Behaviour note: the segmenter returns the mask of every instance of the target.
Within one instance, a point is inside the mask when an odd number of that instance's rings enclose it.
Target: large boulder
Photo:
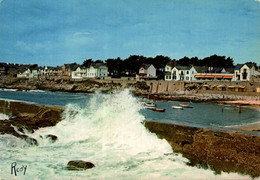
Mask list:
[[[95,167],[95,165],[93,163],[80,160],[72,160],[74,161],[69,161],[67,165],[67,168],[70,170],[84,170],[89,169]]]

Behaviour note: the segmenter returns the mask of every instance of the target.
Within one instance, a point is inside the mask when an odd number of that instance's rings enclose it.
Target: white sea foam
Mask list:
[[[28,101],[20,100],[12,99],[4,98],[0,98],[0,100],[6,101],[9,102],[21,102],[29,104],[36,104],[36,103]]]
[[[17,91],[19,89],[10,89],[0,88],[0,91]]]
[[[195,167],[186,166],[187,159],[180,154],[173,153],[170,145],[164,140],[158,139],[156,135],[149,132],[142,123],[145,117],[138,112],[142,108],[137,99],[132,96],[128,89],[123,91],[115,94],[106,95],[102,94],[96,94],[83,106],[72,104],[67,105],[61,122],[54,127],[43,128],[32,134],[27,133],[28,135],[37,139],[39,143],[39,146],[26,147],[25,144],[14,138],[7,139],[6,136],[0,136],[4,141],[0,140],[0,159],[3,160],[2,167],[8,168],[0,168],[0,174],[7,179],[13,178],[7,170],[13,160],[19,162],[17,163],[28,165],[28,172],[27,176],[21,176],[18,178],[33,179],[116,179],[249,179],[249,176],[244,176],[233,173],[230,174],[224,173],[220,175],[216,175],[210,170],[199,169]],[[89,171],[69,171],[65,169],[66,165],[68,161],[77,159],[91,161],[97,166]],[[58,141],[52,144],[44,135],[52,134],[58,136]]]
[[[47,91],[41,90],[29,90],[29,92],[39,92],[40,93],[45,92]]]
[[[9,118],[9,116],[5,114],[1,113],[0,114],[0,120],[8,120]]]

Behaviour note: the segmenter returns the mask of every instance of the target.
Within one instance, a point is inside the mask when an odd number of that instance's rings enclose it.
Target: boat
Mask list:
[[[152,110],[154,111],[161,112],[165,112],[165,109],[157,108],[153,108]]]
[[[194,108],[188,104],[179,104],[181,107],[186,108]]]
[[[183,110],[183,107],[179,106],[172,106],[173,109],[179,109]]]
[[[146,102],[143,104],[147,107],[155,107],[156,105],[156,104],[148,102]]]
[[[155,108],[156,107],[150,106],[145,106],[146,109],[151,109],[151,110]]]

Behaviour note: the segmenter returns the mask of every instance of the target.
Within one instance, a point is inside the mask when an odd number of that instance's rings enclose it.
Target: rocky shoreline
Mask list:
[[[89,79],[82,81],[78,81],[67,79],[32,79],[10,78],[0,78],[0,88],[5,89],[15,89],[19,91],[39,90],[50,91],[56,91],[76,93],[93,93],[99,91],[106,93],[111,93],[118,90],[122,90],[126,88],[132,89],[134,95],[154,100],[174,101],[199,102],[221,103],[224,104],[233,104],[232,101],[240,101],[240,103],[236,103],[236,105],[251,106],[260,107],[260,94],[258,93],[249,94],[243,93],[232,93],[212,92],[202,91],[199,86],[192,90],[191,90],[185,86],[184,89],[177,89],[173,91],[169,92],[151,92],[152,87],[152,83],[148,82],[131,80],[105,80]],[[245,101],[250,101],[250,103],[245,103]]]
[[[218,174],[222,171],[227,172],[236,172],[244,174],[248,174],[254,178],[260,176],[260,136],[236,133],[224,131],[220,131],[209,129],[204,129],[195,127],[191,127],[161,122],[156,122],[146,121],[145,125],[148,130],[156,134],[159,138],[167,140],[171,146],[174,152],[182,153],[184,157],[188,158],[190,161],[189,165],[196,166],[206,168],[210,168]]]
[[[167,122],[157,122],[145,121],[144,124],[149,131],[156,134],[159,138],[166,139],[172,147],[173,151],[176,152],[182,153],[184,157],[188,158],[190,161],[189,165],[207,168],[209,167],[217,173],[221,173],[221,171],[228,172],[236,172],[249,175],[253,177],[260,177],[260,136],[247,134],[235,133],[231,131],[224,131],[200,128],[174,124]],[[63,111],[63,107],[51,106],[46,106],[34,104],[29,104],[20,102],[0,100],[0,113],[6,114],[12,117],[7,120],[1,120],[0,129],[0,134],[11,134],[17,137],[25,140],[32,145],[38,145],[37,140],[27,136],[24,132],[24,128],[32,133],[36,130],[41,127],[55,126],[59,122],[61,121],[61,115]],[[59,138],[54,135],[46,135],[53,143]]]
[[[34,104],[29,104],[20,102],[0,100],[0,112],[9,116],[10,118],[5,120],[1,120],[0,127],[0,134],[11,134],[17,137],[25,140],[33,145],[37,145],[38,143],[36,139],[32,138],[25,134],[24,130],[28,131],[32,133],[36,130],[42,127],[55,126],[61,119],[61,115],[63,111],[63,107],[53,106],[46,106]],[[49,137],[53,139],[55,137],[51,135]]]

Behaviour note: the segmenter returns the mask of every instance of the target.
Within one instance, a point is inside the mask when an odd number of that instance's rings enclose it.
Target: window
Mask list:
[[[242,75],[242,76],[244,80],[247,79],[247,74],[248,74],[246,70],[247,69],[244,69]]]
[[[187,71],[186,74],[189,74],[189,71]]]
[[[176,75],[176,71],[173,71],[173,79],[175,80],[177,78]]]
[[[189,77],[186,77],[186,80],[189,80]]]

